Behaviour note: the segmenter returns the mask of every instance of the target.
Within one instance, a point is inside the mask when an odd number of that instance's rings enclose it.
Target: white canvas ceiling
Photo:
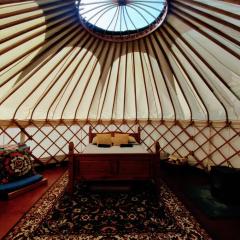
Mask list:
[[[16,119],[21,120],[59,119],[96,120],[149,120],[163,119],[194,120],[240,120],[240,5],[235,4],[224,1],[211,0],[193,1],[175,0],[170,2],[169,12],[166,21],[155,31],[146,37],[138,40],[118,43],[104,41],[92,36],[80,25],[74,1],[48,0],[30,1],[0,1],[0,26],[0,120]]]

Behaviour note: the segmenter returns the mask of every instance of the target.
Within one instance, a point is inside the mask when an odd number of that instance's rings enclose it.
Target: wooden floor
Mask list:
[[[178,169],[170,168],[168,166],[162,165],[160,171],[162,178],[192,213],[196,217],[200,223],[207,231],[214,240],[240,240],[240,219],[210,219],[199,209],[196,206],[192,201],[186,197],[181,189],[190,183],[204,184],[208,181],[208,177],[205,173],[197,171],[192,171],[186,170],[182,171]],[[57,167],[59,168],[48,169],[43,172],[43,174],[48,180],[48,186],[42,186],[36,189],[22,195],[14,199],[6,201],[0,201],[0,240],[6,234],[29,209],[42,195],[66,170],[66,167]]]
[[[66,167],[57,167],[59,168],[49,169],[45,170],[42,174],[48,179],[48,184],[23,194],[22,195],[10,200],[0,200],[0,239],[4,238],[3,237],[17,222],[31,207],[47,190],[66,170]]]

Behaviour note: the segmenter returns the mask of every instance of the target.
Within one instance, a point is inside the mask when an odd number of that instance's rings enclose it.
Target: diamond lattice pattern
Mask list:
[[[130,132],[136,132],[139,126],[141,130],[141,143],[145,146],[148,151],[154,151],[154,146],[156,141],[160,142],[161,150],[182,157],[187,157],[190,164],[200,168],[208,169],[211,165],[226,165],[232,167],[240,167],[240,128],[227,124],[217,125],[219,124],[209,123],[196,124],[192,122],[169,122],[165,121],[129,123],[87,123],[83,124],[78,122],[68,123],[62,121],[58,124],[49,122],[39,124],[31,122],[23,127],[21,124],[16,122],[0,128],[0,145],[15,144],[20,142],[25,143],[30,146],[32,152],[32,156],[37,162],[42,164],[57,163],[67,160],[68,146],[68,142],[74,142],[75,148],[75,152],[81,153],[89,141],[88,134],[90,125],[95,132],[117,131]]]

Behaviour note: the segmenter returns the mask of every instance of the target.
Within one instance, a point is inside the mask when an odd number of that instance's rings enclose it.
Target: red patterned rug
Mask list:
[[[68,179],[66,172],[39,200],[5,237],[4,239],[14,240],[19,239],[54,239],[109,240],[155,240],[159,239],[164,240],[176,239],[183,240],[200,240],[211,239],[205,231],[196,220],[164,183],[161,187],[159,200],[157,200],[154,190],[151,184],[142,184],[131,191],[125,192],[92,192],[87,185],[77,185],[74,194],[71,196],[64,192]]]

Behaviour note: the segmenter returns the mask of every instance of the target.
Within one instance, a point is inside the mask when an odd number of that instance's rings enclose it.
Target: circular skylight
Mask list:
[[[97,36],[104,39],[112,41],[133,40],[145,36],[153,31],[161,25],[166,16],[168,7],[167,0],[159,1],[155,0],[89,0],[79,0],[75,2],[79,12],[79,17],[82,24],[88,31]]]

